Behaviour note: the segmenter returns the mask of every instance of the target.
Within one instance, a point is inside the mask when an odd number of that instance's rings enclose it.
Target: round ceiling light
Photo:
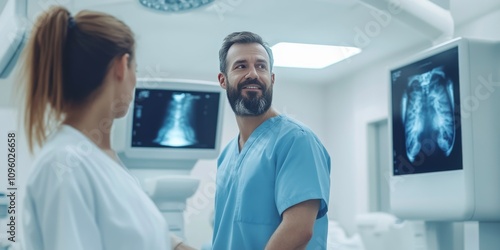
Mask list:
[[[168,12],[176,12],[187,11],[204,6],[213,2],[215,0],[138,0],[144,6],[156,10]]]

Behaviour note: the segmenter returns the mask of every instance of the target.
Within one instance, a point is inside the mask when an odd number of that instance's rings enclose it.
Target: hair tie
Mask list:
[[[71,15],[68,19],[68,30],[72,30],[75,26],[76,28],[76,23],[73,17]]]

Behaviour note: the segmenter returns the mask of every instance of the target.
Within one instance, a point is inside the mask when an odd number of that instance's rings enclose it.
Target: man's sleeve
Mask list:
[[[330,189],[330,158],[325,148],[313,133],[302,130],[298,130],[293,133],[287,135],[287,138],[283,140],[283,144],[277,156],[276,183],[275,193],[276,195],[276,203],[279,213],[282,214],[287,208],[307,200],[316,199],[321,201],[320,207],[317,218],[323,217],[328,210],[328,205]]]

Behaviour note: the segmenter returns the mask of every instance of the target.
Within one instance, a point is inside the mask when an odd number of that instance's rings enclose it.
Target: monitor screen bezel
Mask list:
[[[391,129],[392,139],[391,137],[393,155],[391,157],[393,163],[392,170],[394,175],[404,175],[428,173],[459,170],[463,169],[462,152],[461,113],[459,108],[461,104],[460,89],[460,58],[461,54],[458,44],[441,50],[436,50],[432,53],[423,54],[416,59],[413,59],[409,62],[401,65],[390,70],[390,100],[391,110],[390,114],[391,118]],[[433,150],[439,149],[436,143],[426,138],[426,142],[422,146],[422,150],[415,159],[415,164],[411,163],[409,158],[405,155],[401,155],[403,151],[401,149],[396,157],[397,150],[394,146],[394,140],[398,139],[399,144],[405,141],[399,136],[395,138],[394,123],[398,123],[398,135],[405,131],[400,131],[403,124],[394,119],[395,115],[393,112],[394,105],[401,106],[401,103],[397,101],[402,97],[402,92],[407,91],[408,87],[402,87],[404,77],[409,77],[408,73],[415,74],[421,74],[435,67],[445,67],[446,72],[449,68],[454,69],[455,62],[457,69],[450,72],[451,79],[455,80],[453,84],[455,91],[456,89],[454,98],[458,109],[454,113],[454,119],[458,119],[454,122],[456,131],[455,148],[447,159],[440,158],[437,162]],[[446,58],[446,64],[441,64],[444,58]],[[451,159],[455,165],[449,165]],[[394,100],[396,92],[397,99]],[[447,56],[454,56],[452,59]],[[437,59],[438,64],[434,63]],[[392,102],[396,100],[396,104]],[[400,168],[396,168],[397,164]]]
[[[225,100],[221,86],[216,82],[196,80],[176,79],[149,79],[139,78],[134,93],[135,98],[135,91],[142,89],[168,90],[181,91],[208,92],[219,93],[219,106],[216,125],[215,145],[214,148],[175,148],[167,147],[163,148],[147,147],[132,147],[132,137],[134,106],[135,100],[131,101],[131,106],[126,124],[126,137],[124,153],[128,158],[143,159],[166,159],[171,160],[176,159],[185,160],[210,159],[215,158],[219,155],[224,111],[224,104]]]

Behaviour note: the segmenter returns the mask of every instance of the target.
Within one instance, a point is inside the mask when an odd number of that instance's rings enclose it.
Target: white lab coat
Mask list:
[[[27,250],[158,250],[170,249],[170,241],[167,224],[158,209],[150,199],[143,191],[138,183],[123,166],[114,161],[79,131],[67,125],[62,125],[60,129],[48,140],[37,158],[33,171],[29,177],[27,184],[27,192],[23,214],[23,223],[25,235],[25,246]]]

